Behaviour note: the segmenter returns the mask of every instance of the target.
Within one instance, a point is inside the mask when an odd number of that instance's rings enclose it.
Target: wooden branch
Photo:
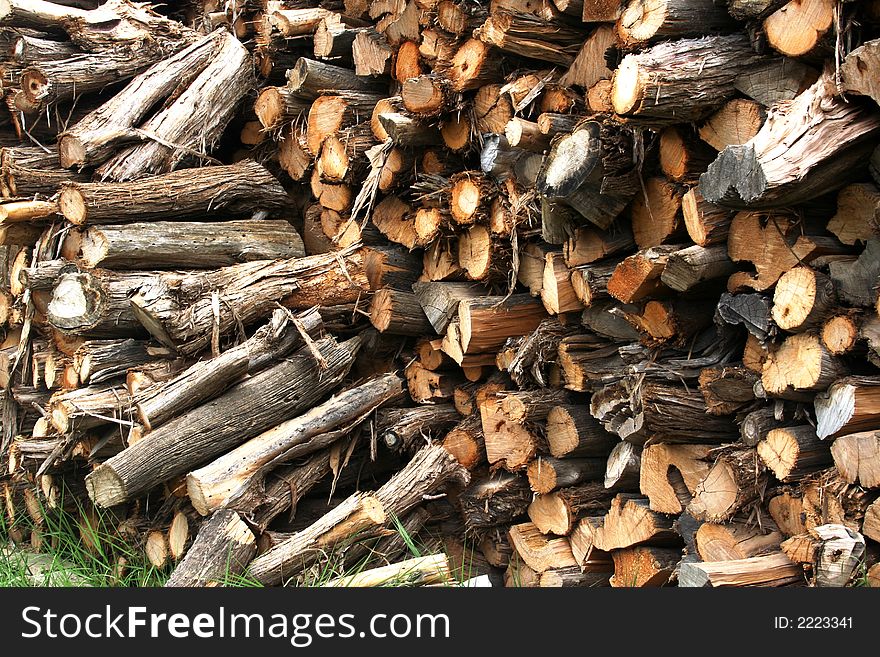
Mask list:
[[[692,587],[783,586],[804,581],[802,569],[781,552],[743,559],[714,562],[683,562],[679,571],[679,587]]]
[[[525,514],[532,498],[528,485],[522,476],[504,472],[499,472],[476,480],[460,494],[459,500],[466,528],[473,531],[509,524]]]
[[[800,479],[829,465],[832,461],[829,444],[819,440],[812,426],[800,426],[774,429],[768,432],[767,437],[757,445],[758,454],[763,462],[776,476],[781,481],[786,482]]]
[[[872,377],[849,377],[834,382],[827,390],[818,394],[814,403],[816,418],[816,432],[819,439],[833,438],[856,432],[880,428],[878,417],[880,413],[880,380]]]
[[[198,587],[230,583],[234,583],[234,579],[243,572],[256,553],[256,537],[237,513],[230,510],[222,509],[213,514],[210,519],[201,525],[196,539],[181,562],[177,565],[164,586],[169,587]]]
[[[335,387],[348,370],[360,345],[360,339],[354,339],[338,346],[332,338],[325,338],[316,344],[326,363],[324,370],[316,365],[311,350],[305,348],[281,362],[236,385],[217,399],[217,403],[201,406],[179,416],[152,432],[149,439],[135,443],[101,465],[86,478],[90,496],[96,504],[107,507],[135,497],[163,481],[189,470],[194,466],[220,454],[312,405]]]
[[[880,467],[878,467],[878,455],[880,455],[880,436],[873,430],[840,436],[831,444],[831,453],[835,464],[842,478],[850,484],[858,483],[861,487],[870,489],[880,487]]]
[[[593,536],[593,545],[599,549],[606,551],[646,544],[661,546],[674,546],[681,540],[672,529],[672,521],[659,514],[648,509],[648,500],[637,495],[625,494],[618,494],[612,502],[610,511],[605,515],[603,527],[595,529]]]
[[[710,465],[707,461],[712,445],[679,445],[657,444],[644,447],[641,456],[639,491],[648,497],[651,510],[666,513],[681,513],[689,503],[710,470]]]

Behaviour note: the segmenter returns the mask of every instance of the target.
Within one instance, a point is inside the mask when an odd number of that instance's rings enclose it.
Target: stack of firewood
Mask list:
[[[0,133],[0,307],[4,524],[11,539],[45,549],[42,528],[51,512],[77,513],[84,528],[106,514],[159,567],[174,564],[170,585],[205,585],[236,573],[270,585],[295,581],[332,559],[343,575],[368,562],[398,565],[337,580],[333,584],[434,583],[494,572],[509,586],[838,586],[880,578],[880,302],[880,38],[880,2],[831,0],[381,0],[191,0],[153,9],[126,0],[60,2],[0,1],[4,111]],[[436,554],[407,560],[411,536]]]

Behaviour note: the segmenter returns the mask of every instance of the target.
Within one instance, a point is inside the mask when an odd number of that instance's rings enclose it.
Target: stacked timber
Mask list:
[[[83,527],[105,512],[177,586],[218,584],[240,575],[269,585],[302,582],[331,561],[339,571],[331,585],[435,585],[486,573],[509,586],[843,586],[880,577],[880,300],[880,14],[876,2],[616,0],[610,2],[426,0],[194,0],[151,9],[126,0],[86,3],[0,1],[3,114],[0,118],[0,282],[3,496],[8,539],[42,549],[47,514],[78,513]]]

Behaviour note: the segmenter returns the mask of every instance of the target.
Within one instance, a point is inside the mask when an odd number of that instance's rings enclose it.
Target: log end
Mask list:
[[[58,151],[60,164],[66,168],[72,168],[86,164],[86,148],[82,141],[76,136],[69,134],[64,134],[59,137],[58,144]]]
[[[125,502],[129,496],[121,477],[106,463],[99,466],[91,473],[84,478],[88,494],[94,504],[106,508]]]
[[[618,114],[624,115],[633,112],[638,109],[643,92],[643,85],[640,79],[638,60],[632,55],[627,55],[615,72],[612,83],[611,100],[614,111]]]
[[[105,295],[97,285],[92,284],[91,277],[84,273],[67,273],[60,276],[53,290],[52,298],[47,307],[47,317],[50,324],[63,331],[86,329],[95,324],[101,318],[101,312],[105,302]]]
[[[86,222],[88,214],[84,196],[81,191],[74,186],[70,185],[63,186],[59,195],[59,209],[66,219],[75,225],[82,225]]]

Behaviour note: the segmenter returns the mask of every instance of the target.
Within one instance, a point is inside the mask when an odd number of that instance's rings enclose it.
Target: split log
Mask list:
[[[639,487],[642,494],[648,497],[650,510],[666,513],[680,514],[690,502],[712,466],[707,462],[712,445],[680,445],[658,444],[644,447],[641,456]]]
[[[701,587],[782,586],[803,582],[803,572],[799,565],[793,562],[783,552],[776,552],[771,554],[744,559],[709,562],[682,562],[678,577],[680,587]]]
[[[457,317],[459,302],[463,299],[475,298],[484,293],[479,285],[472,283],[417,282],[413,284],[413,290],[424,312],[437,334],[443,334],[451,321]]]
[[[740,74],[734,83],[737,90],[768,108],[781,101],[791,100],[808,88],[818,79],[819,72],[810,66],[798,60],[785,57],[780,57],[765,60],[748,70]]]
[[[603,458],[572,458],[560,459],[552,457],[540,456],[530,463],[527,469],[527,474],[530,487],[535,493],[544,494],[549,493],[558,488],[570,487],[591,480],[601,479],[604,475],[607,461]]]
[[[184,170],[127,183],[76,183],[62,186],[58,205],[67,220],[76,225],[95,224],[112,224],[158,220],[170,221],[199,218],[214,212],[221,213],[219,218],[239,216],[259,210],[274,211],[287,205],[287,194],[274,177],[261,165],[250,159],[233,165]]]
[[[735,93],[734,82],[738,76],[760,60],[752,51],[745,35],[734,34],[727,36],[715,36],[698,39],[686,39],[660,44],[636,54],[627,55],[615,72],[613,80],[612,101],[615,112],[638,122],[657,126],[675,122],[699,120],[718,108]]]
[[[859,241],[865,242],[875,236],[872,227],[879,223],[876,218],[880,212],[880,190],[874,185],[870,183],[855,183],[842,188],[837,194],[837,210],[835,214],[828,222],[827,227],[828,231],[832,233],[844,244],[852,245]]]
[[[880,104],[880,89],[875,78],[868,72],[872,68],[876,68],[880,54],[880,41],[874,39],[849,52],[840,67],[840,74],[842,82],[843,91],[859,95],[867,95]],[[831,6],[826,3],[819,3],[826,7]]]
[[[215,403],[201,406],[179,416],[152,432],[149,439],[137,442],[105,462],[89,475],[86,481],[90,496],[95,503],[105,507],[130,499],[158,484],[220,454],[305,409],[313,405],[347,373],[361,344],[358,338],[339,345],[329,337],[315,344],[326,364],[323,369],[316,365],[311,350],[306,348],[235,386],[219,397]]]
[[[875,541],[880,540],[880,502],[876,501],[870,505],[866,511],[863,523],[861,530],[863,535]]]
[[[829,444],[819,440],[812,426],[811,425],[772,429],[757,447],[758,454],[764,463],[781,482],[795,481],[830,465],[832,458]]]
[[[100,266],[116,269],[162,269],[179,267],[211,269],[248,261],[298,258],[306,256],[301,237],[287,221],[261,219],[232,221],[216,223],[196,222],[154,222],[113,225],[107,224],[88,228],[80,235],[73,234],[66,239],[79,242],[75,257],[83,266],[91,268]]]
[[[365,419],[375,409],[402,394],[402,382],[396,374],[372,379],[335,395],[325,402],[252,438],[220,457],[187,475],[187,492],[198,513],[206,515],[227,504],[249,486],[251,481],[272,464],[306,455],[325,447]]]
[[[176,567],[165,585],[167,587],[190,587],[232,583],[235,577],[241,575],[256,553],[256,540],[253,533],[237,513],[231,510],[221,509],[201,525],[196,539],[184,558]]]
[[[696,488],[693,498],[687,508],[688,513],[698,520],[717,523],[726,522],[742,509],[756,500],[763,498],[768,479],[754,449],[732,449],[718,452],[716,461]]]
[[[723,151],[727,146],[744,144],[754,138],[764,123],[766,114],[760,103],[742,98],[734,98],[726,103],[716,112],[709,117],[698,129],[699,136],[706,143],[717,151]],[[715,158],[713,155],[709,161],[705,163],[704,170]]]
[[[593,33],[585,39],[577,55],[566,72],[559,80],[560,84],[566,86],[578,86],[585,90],[591,87],[601,80],[610,80],[612,72],[608,67],[604,58],[605,52],[617,43],[613,27],[609,25],[599,25]]]
[[[644,193],[636,196],[631,211],[632,232],[638,249],[645,249],[665,243],[679,241],[685,231],[681,215],[681,202],[682,194],[677,187],[662,177],[649,178],[645,183]]]
[[[714,415],[728,415],[738,411],[755,400],[755,384],[759,378],[756,372],[744,367],[713,367],[703,369],[698,379],[701,392],[704,396],[710,413]]]
[[[696,187],[689,190],[682,198],[682,212],[686,229],[690,238],[699,246],[705,247],[726,242],[731,221],[733,217],[733,211],[707,202]]]
[[[182,161],[196,154],[200,159],[205,157],[204,150],[211,150],[228,124],[239,101],[248,92],[253,80],[250,56],[244,47],[231,35],[226,35],[224,42],[214,58],[175,101],[156,114],[141,127],[141,131],[149,136],[148,143],[124,149],[100,167],[102,179],[127,180],[171,171]],[[191,110],[195,106],[211,109],[207,115]]]
[[[596,529],[593,535],[593,546],[605,551],[631,547],[637,545],[648,544],[663,547],[676,545],[680,539],[672,529],[672,522],[660,514],[649,510],[647,498],[629,494],[618,494],[612,502],[610,511],[605,515],[603,527]]]
[[[369,287],[363,269],[363,252],[358,248],[350,247],[336,253],[273,261],[264,260],[230,266],[201,275],[184,276],[177,285],[172,285],[167,277],[160,277],[140,286],[130,300],[131,307],[140,322],[162,344],[182,354],[195,353],[211,343],[212,335],[222,336],[242,322],[246,324],[263,315],[279,301],[288,308],[299,309],[316,305],[333,305],[354,301]],[[222,298],[219,313],[215,311],[215,296]]]
[[[803,333],[789,336],[779,348],[771,352],[763,368],[761,381],[765,391],[770,395],[783,398],[800,399],[808,392],[824,390],[835,380],[846,374],[846,368],[839,358],[831,355],[815,333]]]
[[[73,367],[79,374],[79,380],[85,384],[97,384],[123,374],[130,368],[138,366],[153,360],[158,356],[163,355],[160,350],[151,349],[148,342],[130,339],[110,340],[87,341],[82,344],[74,354]],[[47,367],[47,383],[54,378]]]
[[[849,584],[863,562],[866,549],[864,538],[860,534],[841,525],[828,524],[811,529],[806,533],[791,537],[782,543],[781,549],[793,561],[807,565],[812,572],[812,583],[818,587],[843,587]]]
[[[676,567],[681,560],[681,551],[677,549],[643,546],[612,551],[614,563],[614,574],[610,580],[610,586],[615,587],[658,587],[666,585],[670,580]]]
[[[699,0],[695,2],[686,2],[671,0],[629,0],[616,24],[616,33],[622,46],[629,49],[643,46],[659,40],[671,40],[711,33],[720,33],[731,31],[735,24],[726,8],[715,5],[712,0]]]
[[[510,541],[515,551],[526,565],[536,572],[541,573],[548,570],[568,567],[577,566],[568,539],[564,537],[546,537],[530,522],[511,526],[509,532]]]
[[[866,244],[864,250],[855,260],[845,259],[830,262],[828,266],[830,277],[841,300],[850,305],[871,307],[875,305],[877,300],[877,291],[874,286],[877,278],[880,274],[880,262],[877,257],[880,252],[880,242],[876,239],[869,239]]]
[[[532,498],[532,494],[524,478],[515,474],[500,472],[475,481],[458,496],[466,528],[473,531],[502,526],[517,520],[525,514]]]
[[[623,303],[631,303],[656,294],[665,288],[661,280],[661,276],[668,261],[669,256],[683,248],[679,245],[661,245],[646,249],[626,258],[616,267],[607,287],[609,294]]]
[[[764,520],[760,526],[757,522],[751,523],[743,519],[735,519],[725,524],[702,523],[696,533],[696,546],[699,557],[706,562],[740,560],[778,551],[780,543],[784,540],[784,536],[770,520]]]
[[[842,478],[850,484],[858,483],[861,487],[870,489],[880,487],[880,434],[874,431],[867,431],[839,436],[831,446],[831,453],[835,464]]]
[[[834,438],[852,433],[880,428],[880,380],[870,377],[848,377],[835,382],[824,392],[818,394],[815,399],[816,431],[819,438],[824,439],[830,437]]]
[[[606,488],[626,492],[638,490],[639,485],[641,462],[641,449],[631,443],[623,441],[617,444],[612,450],[608,457],[604,482]]]
[[[770,211],[765,213],[753,212],[740,212],[735,215],[729,227],[728,252],[732,261],[752,261],[757,273],[738,272],[732,275],[728,282],[728,291],[735,292],[748,288],[761,291],[770,288],[787,271],[799,264],[808,264],[814,259],[822,255],[833,255],[845,253],[846,249],[833,238],[805,234],[798,219],[790,214]]]
[[[460,300],[458,311],[461,335],[459,343],[463,354],[485,353],[493,351],[502,346],[508,337],[528,334],[535,329],[546,316],[543,305],[526,294],[516,294],[506,298],[502,297],[486,296]]]
[[[705,281],[728,276],[736,270],[736,266],[728,256],[726,244],[709,247],[696,245],[670,253],[660,278],[662,283],[674,290],[683,292]]]
[[[566,264],[572,268],[593,263],[597,261],[620,252],[629,250],[635,246],[632,233],[628,227],[613,225],[611,229],[604,231],[595,229],[591,227],[578,227],[570,238],[565,242],[564,255]]]
[[[880,132],[880,119],[858,104],[848,104],[836,99],[833,80],[825,75],[782,110],[775,112],[752,139],[744,144],[727,147],[700,178],[700,192],[710,202],[727,206],[757,208],[776,207],[805,202],[844,185],[861,170],[873,148],[872,138]],[[780,143],[790,144],[782,153],[778,147]],[[789,165],[793,161],[799,162],[796,170]]]
[[[693,184],[697,182],[700,175],[714,159],[716,155],[714,151],[696,136],[696,134],[679,127],[668,127],[661,132],[660,139],[660,164],[662,172],[672,181],[684,184]]]
[[[555,22],[544,21],[528,15],[505,12],[491,13],[487,19],[474,33],[475,37],[503,51],[567,67],[572,64],[584,39],[585,35],[583,31]]]
[[[529,506],[528,515],[533,524],[544,534],[569,535],[580,515],[600,513],[608,509],[615,494],[606,488],[599,482],[589,482],[578,485],[564,488],[545,494],[538,494]]]

